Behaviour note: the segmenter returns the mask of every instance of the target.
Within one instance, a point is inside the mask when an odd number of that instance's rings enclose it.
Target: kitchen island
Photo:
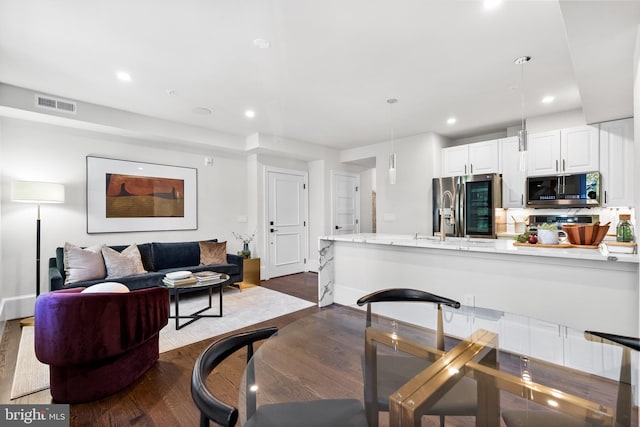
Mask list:
[[[463,304],[515,313],[583,330],[593,330],[633,336],[639,336],[639,292],[638,255],[604,254],[599,249],[525,247],[515,245],[509,240],[449,238],[443,242],[436,238],[404,235],[355,234],[323,237],[319,239],[320,260],[318,282],[320,307],[335,303],[352,305],[362,296],[377,290],[395,287],[416,288],[458,300]]]

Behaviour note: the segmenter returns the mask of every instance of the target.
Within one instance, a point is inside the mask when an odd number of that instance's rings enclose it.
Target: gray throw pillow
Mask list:
[[[138,274],[143,274],[147,272],[143,266],[139,250],[136,244],[133,244],[126,248],[121,252],[119,252],[103,244],[102,250],[107,272],[107,279],[111,279]]]
[[[65,273],[65,285],[80,281],[99,279],[105,278],[106,274],[105,266],[102,254],[99,246],[93,246],[84,249],[75,245],[66,242],[64,247],[63,254]]]

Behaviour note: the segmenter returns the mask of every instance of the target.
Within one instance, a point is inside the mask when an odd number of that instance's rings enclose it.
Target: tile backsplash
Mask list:
[[[498,223],[498,232],[514,233],[514,222],[524,220],[531,215],[599,215],[601,224],[611,222],[609,234],[614,230],[618,222],[618,216],[621,214],[630,214],[635,227],[635,212],[634,208],[624,207],[619,208],[611,207],[604,207],[602,208],[583,208],[561,209],[505,209],[503,214],[497,215]],[[499,225],[503,220],[505,225]]]

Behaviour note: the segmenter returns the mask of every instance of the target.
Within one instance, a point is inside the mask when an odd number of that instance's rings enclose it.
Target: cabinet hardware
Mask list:
[[[470,164],[470,173],[473,174],[473,166],[474,165]]]
[[[276,229],[271,228],[270,231],[271,233],[279,231]]]
[[[559,163],[557,159],[555,162],[555,169],[557,173],[559,171],[558,167],[559,169]]]
[[[565,172],[566,170],[565,158],[564,160],[563,158],[562,163],[562,171]]]

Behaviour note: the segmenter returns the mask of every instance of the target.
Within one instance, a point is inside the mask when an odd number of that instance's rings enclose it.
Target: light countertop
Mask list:
[[[439,237],[429,236],[419,236],[416,240],[415,235],[362,233],[356,234],[326,236],[320,237],[320,240],[342,242],[362,243],[380,245],[391,245],[405,247],[412,247],[447,250],[452,251],[464,251],[505,254],[588,260],[609,262],[613,261],[639,264],[639,256],[635,254],[608,253],[603,245],[597,249],[573,248],[544,248],[531,245],[531,247],[513,246],[514,240],[447,237],[445,241],[440,241]]]

